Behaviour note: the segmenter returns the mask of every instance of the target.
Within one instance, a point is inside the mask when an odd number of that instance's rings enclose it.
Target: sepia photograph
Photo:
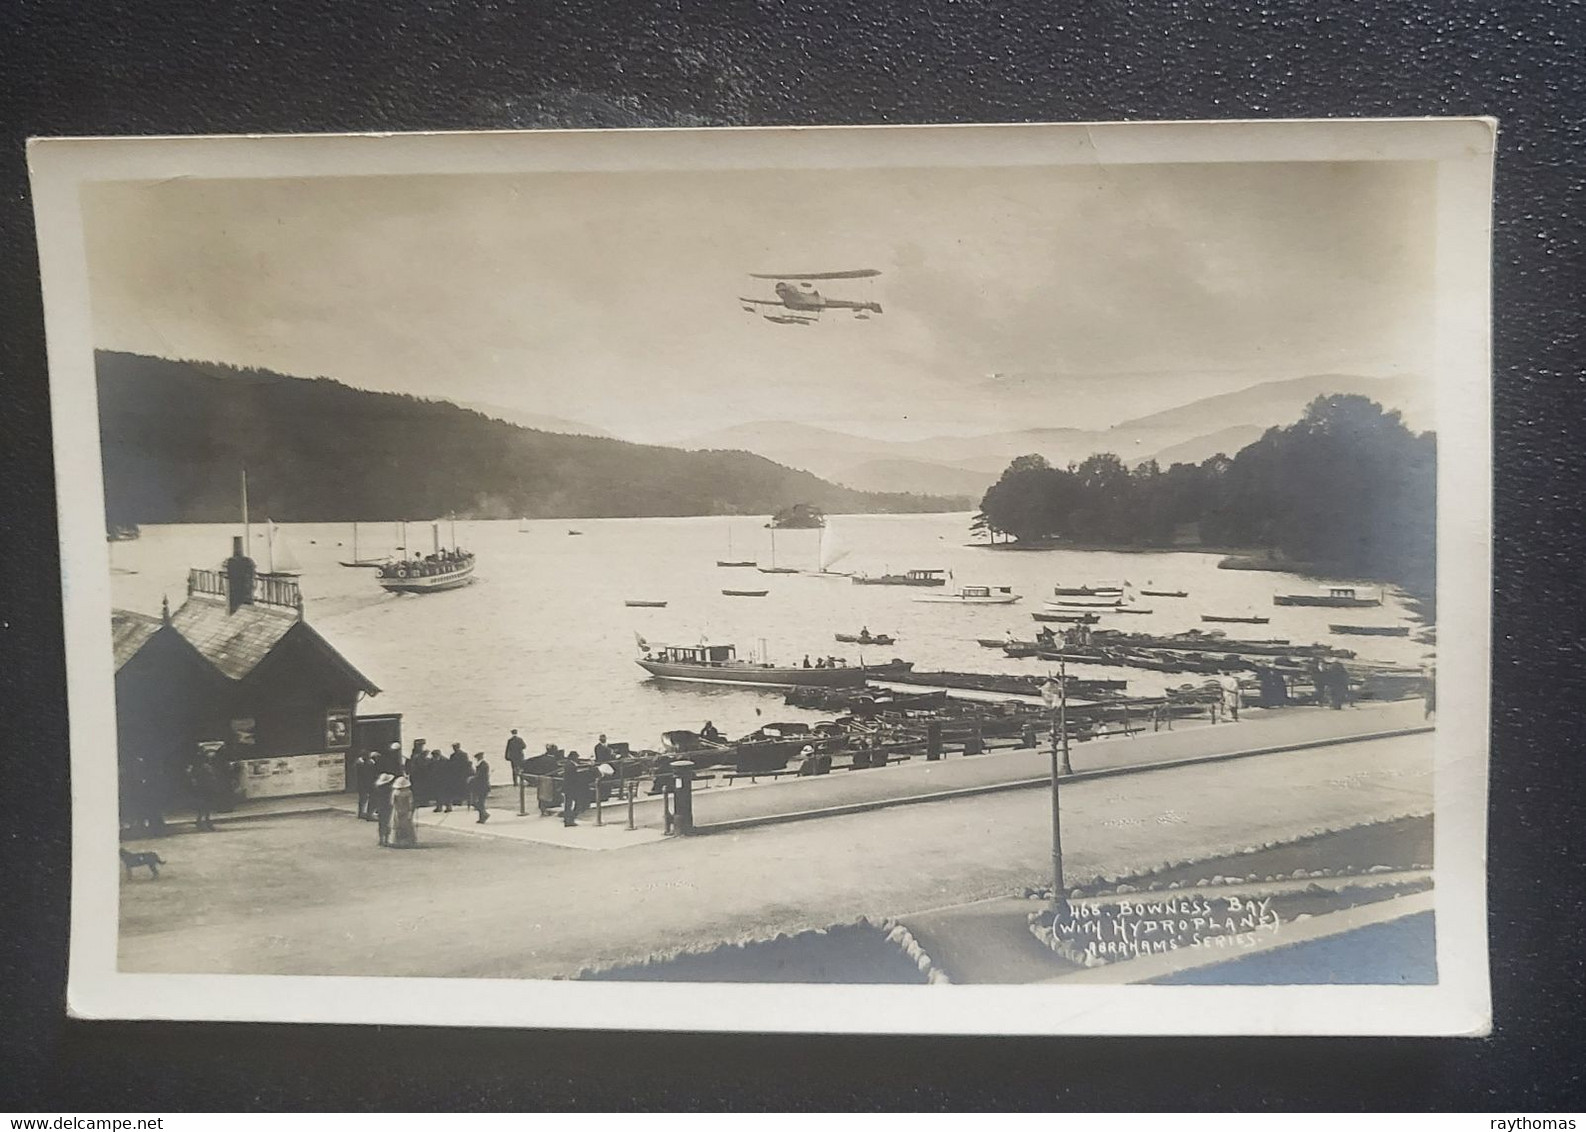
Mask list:
[[[1453,120],[545,132],[330,137],[39,140],[31,148],[49,336],[70,682],[74,840],[71,1007],[81,1016],[685,1029],[1132,1033],[1483,1033],[1489,1024],[1484,886],[1490,457],[1487,298],[1492,122]]]

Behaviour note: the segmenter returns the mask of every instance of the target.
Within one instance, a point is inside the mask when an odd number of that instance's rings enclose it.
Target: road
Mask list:
[[[1047,877],[1050,860],[1050,806],[1045,790],[1028,789],[643,845],[616,852],[592,852],[445,830],[424,830],[425,847],[408,851],[376,849],[373,827],[344,814],[323,813],[232,823],[213,835],[185,834],[160,844],[168,863],[158,880],[122,883],[120,966],[123,971],[564,978],[580,970],[729,941],[918,911],[1011,893]],[[1432,734],[1421,734],[1075,783],[1064,790],[1065,847],[1070,880],[1130,874],[1165,863],[1240,851],[1248,846],[1432,809]]]

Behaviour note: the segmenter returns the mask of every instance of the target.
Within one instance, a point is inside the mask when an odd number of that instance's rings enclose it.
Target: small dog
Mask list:
[[[133,852],[121,847],[119,853],[126,871],[126,875],[129,880],[135,867],[146,867],[150,870],[152,879],[157,879],[159,875],[159,866],[167,863],[155,852],[151,851]]]

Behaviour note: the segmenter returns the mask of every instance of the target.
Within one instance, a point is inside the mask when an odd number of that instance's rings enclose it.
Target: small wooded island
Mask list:
[[[767,526],[774,529],[818,529],[824,527],[826,523],[825,515],[818,507],[805,503],[795,503],[776,512]]]

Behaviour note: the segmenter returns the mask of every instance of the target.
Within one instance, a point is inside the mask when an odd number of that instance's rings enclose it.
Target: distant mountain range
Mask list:
[[[1260,383],[1235,392],[1208,397],[1099,430],[1047,427],[971,436],[944,436],[912,441],[888,441],[795,423],[755,422],[703,434],[676,446],[693,450],[740,450],[752,452],[858,490],[967,494],[978,498],[1015,456],[1037,452],[1059,467],[1100,452],[1113,452],[1132,465],[1153,458],[1165,468],[1176,462],[1198,463],[1219,452],[1231,456],[1272,427],[1293,423],[1317,395],[1360,393],[1390,408],[1403,410],[1413,425],[1424,415],[1418,379],[1329,374]]]
[[[357,389],[326,378],[305,379],[268,371],[101,351],[96,356],[107,524],[228,521],[239,513],[239,470],[247,468],[253,514],[281,521],[415,520],[455,513],[460,517],[610,517],[772,513],[791,504],[806,503],[829,513],[966,510],[973,500],[853,490],[745,451],[695,452],[529,428],[449,403]]]

